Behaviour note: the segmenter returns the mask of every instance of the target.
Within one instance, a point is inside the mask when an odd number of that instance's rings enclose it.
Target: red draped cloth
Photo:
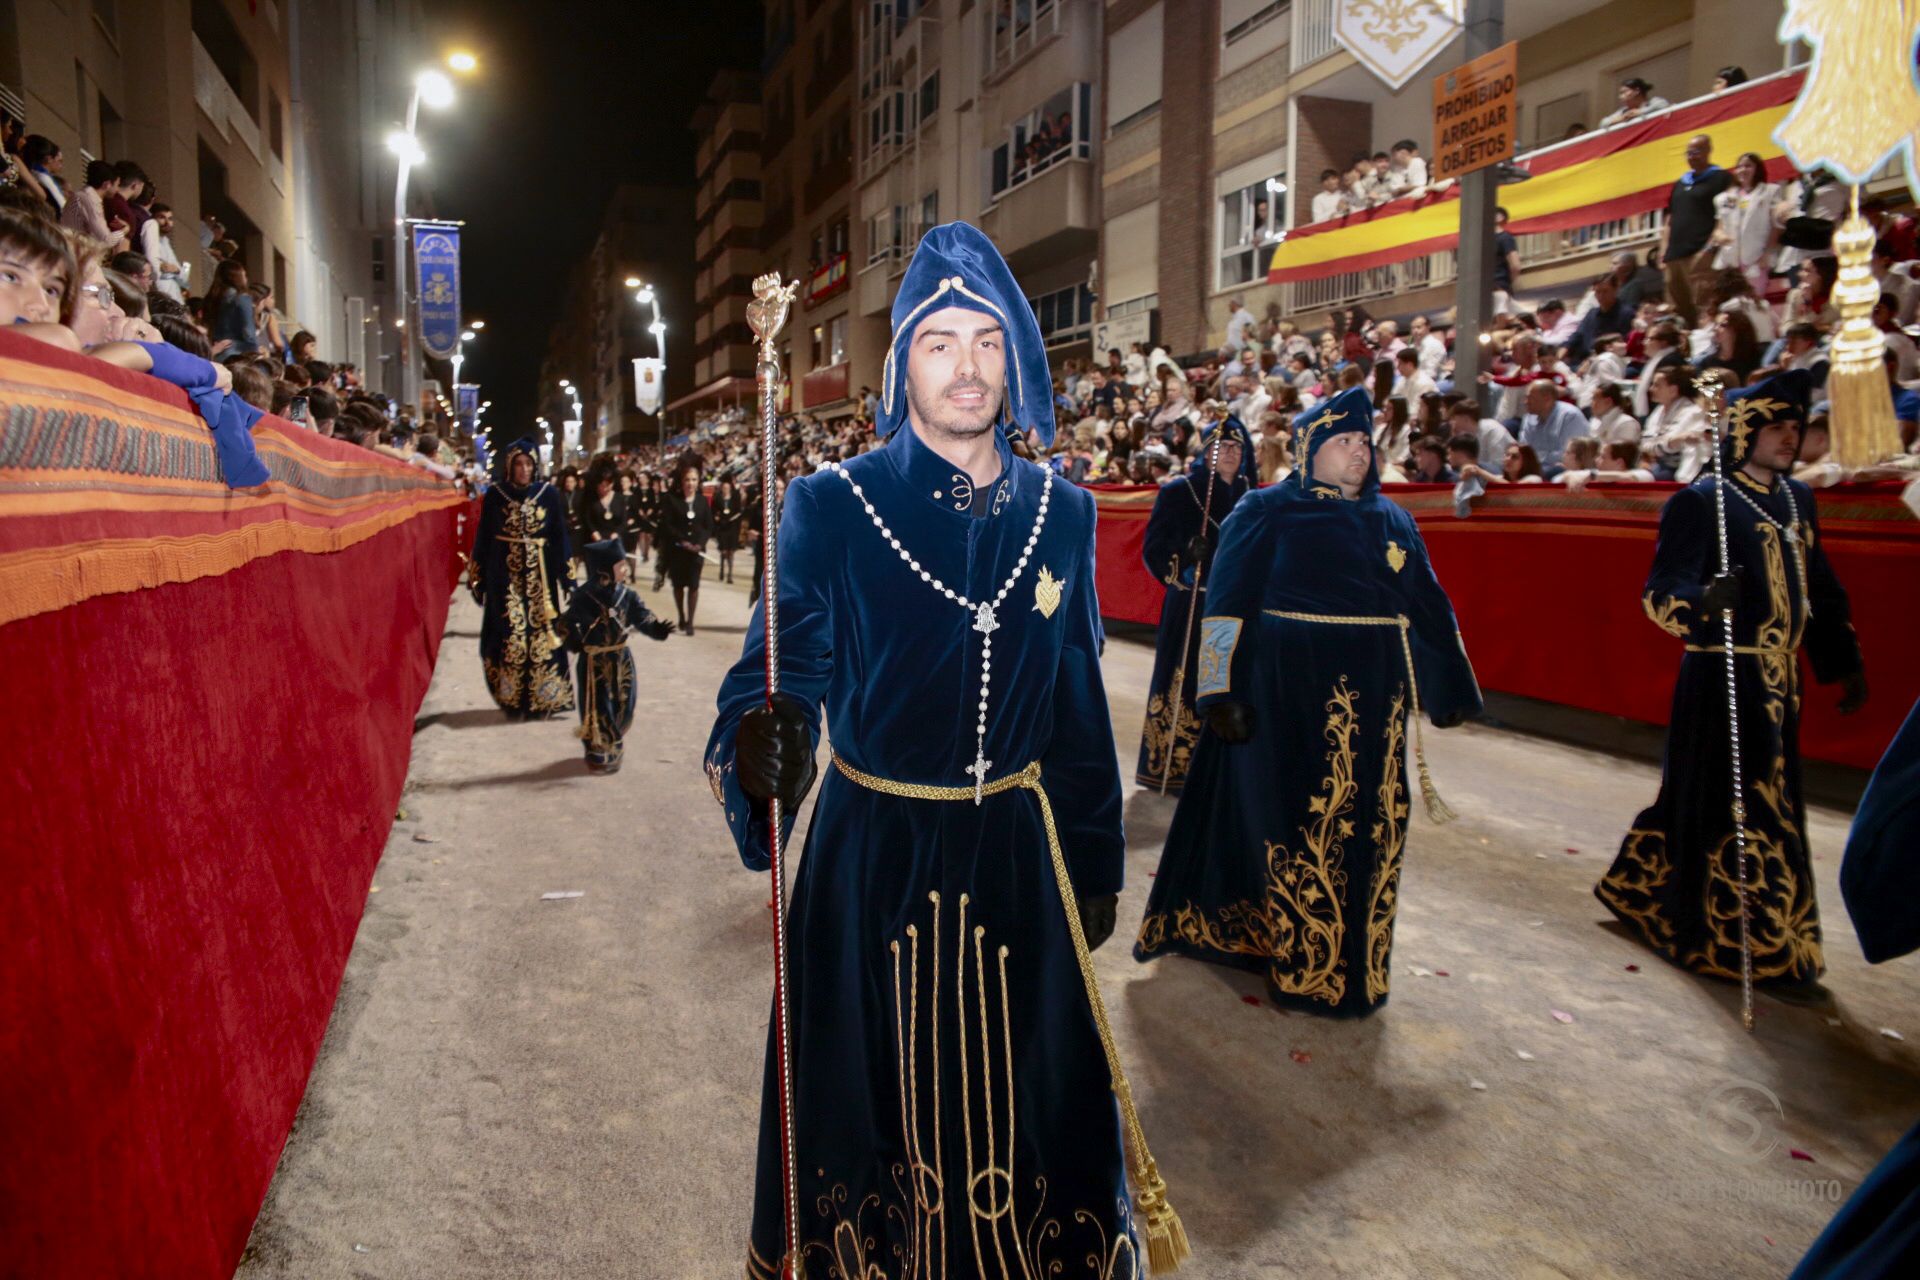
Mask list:
[[[1452,600],[1482,688],[1665,725],[1681,643],[1652,625],[1639,606],[1663,503],[1678,485],[1608,484],[1575,494],[1555,485],[1497,487],[1476,503],[1470,518],[1454,516],[1451,486],[1392,485],[1382,492],[1413,511],[1440,579]],[[1920,625],[1920,523],[1901,501],[1899,482],[1876,482],[1815,491],[1826,551],[1849,595],[1873,693],[1867,707],[1851,718],[1836,715],[1834,690],[1808,682],[1800,736],[1803,756],[1871,769],[1920,694],[1920,666],[1909,659]],[[1103,616],[1154,625],[1164,589],[1141,565],[1140,548],[1154,488],[1094,486],[1098,515],[1098,584]]]
[[[304,1091],[406,774],[414,718],[432,673],[471,509],[455,491],[420,472],[270,417],[253,434],[274,478],[257,489],[230,492],[216,477],[208,433],[178,389],[0,331],[0,666],[9,749],[0,770],[0,1242],[0,1274],[38,1277],[228,1277],[236,1265]]]

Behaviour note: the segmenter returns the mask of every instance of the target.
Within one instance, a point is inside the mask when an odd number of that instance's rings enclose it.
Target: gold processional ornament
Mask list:
[[[1881,291],[1870,270],[1875,233],[1859,212],[1859,189],[1877,169],[1904,151],[1908,184],[1920,200],[1920,89],[1914,74],[1915,37],[1920,34],[1920,0],[1789,0],[1777,33],[1782,44],[1804,39],[1815,51],[1798,99],[1772,135],[1792,163],[1803,173],[1822,166],[1853,187],[1852,209],[1833,237],[1839,272],[1833,295],[1842,322],[1833,339],[1828,387],[1833,458],[1846,469],[1870,466],[1902,453],[1884,366],[1885,340],[1870,318]]]

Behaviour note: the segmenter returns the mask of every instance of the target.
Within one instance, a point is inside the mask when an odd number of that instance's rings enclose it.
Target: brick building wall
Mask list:
[[[1214,170],[1214,98],[1220,37],[1218,4],[1205,4],[1189,16],[1166,22],[1163,43],[1163,85],[1175,90],[1163,93],[1160,117],[1159,293],[1162,342],[1172,353],[1194,352],[1206,345],[1206,303],[1210,285],[1212,177]]]

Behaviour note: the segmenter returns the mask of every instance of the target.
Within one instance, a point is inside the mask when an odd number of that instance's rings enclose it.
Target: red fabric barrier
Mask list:
[[[437,658],[465,503],[416,472],[270,419],[255,434],[276,479],[256,491],[220,493],[199,483],[209,449],[168,389],[135,374],[81,382],[65,359],[0,373],[0,570],[32,583],[39,610],[0,625],[9,751],[0,772],[0,1275],[43,1277],[228,1277],[238,1261],[304,1090],[406,774],[414,718]],[[41,401],[86,396],[99,416],[76,415]],[[141,538],[137,511],[172,534]],[[0,356],[34,363],[34,353],[0,342]],[[80,446],[95,437],[112,442],[93,456]]]
[[[1454,516],[1451,486],[1393,485],[1388,495],[1414,512],[1439,577],[1452,600],[1482,687],[1662,725],[1667,723],[1680,643],[1648,622],[1639,603],[1655,543],[1660,508],[1677,486],[1615,484],[1572,495],[1557,486],[1501,487],[1476,502],[1471,518]],[[1920,668],[1910,657],[1920,618],[1920,525],[1900,502],[1900,484],[1887,482],[1816,491],[1826,550],[1849,594],[1873,692],[1869,705],[1854,717],[1837,716],[1833,689],[1807,682],[1801,744],[1806,757],[1871,769],[1920,693]],[[1143,506],[1135,488],[1094,489],[1100,515],[1098,580],[1103,615],[1132,621],[1157,623],[1162,590],[1140,563],[1140,544],[1152,491]]]

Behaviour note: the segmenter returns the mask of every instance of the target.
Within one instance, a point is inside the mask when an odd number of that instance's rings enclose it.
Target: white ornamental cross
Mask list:
[[[976,606],[976,616],[972,629],[980,632],[984,635],[989,635],[999,628],[993,606],[990,602],[982,602]]]
[[[992,762],[986,759],[982,750],[977,750],[975,763],[964,770],[975,779],[974,788],[976,807],[982,803],[984,783],[988,772],[992,766]]]

